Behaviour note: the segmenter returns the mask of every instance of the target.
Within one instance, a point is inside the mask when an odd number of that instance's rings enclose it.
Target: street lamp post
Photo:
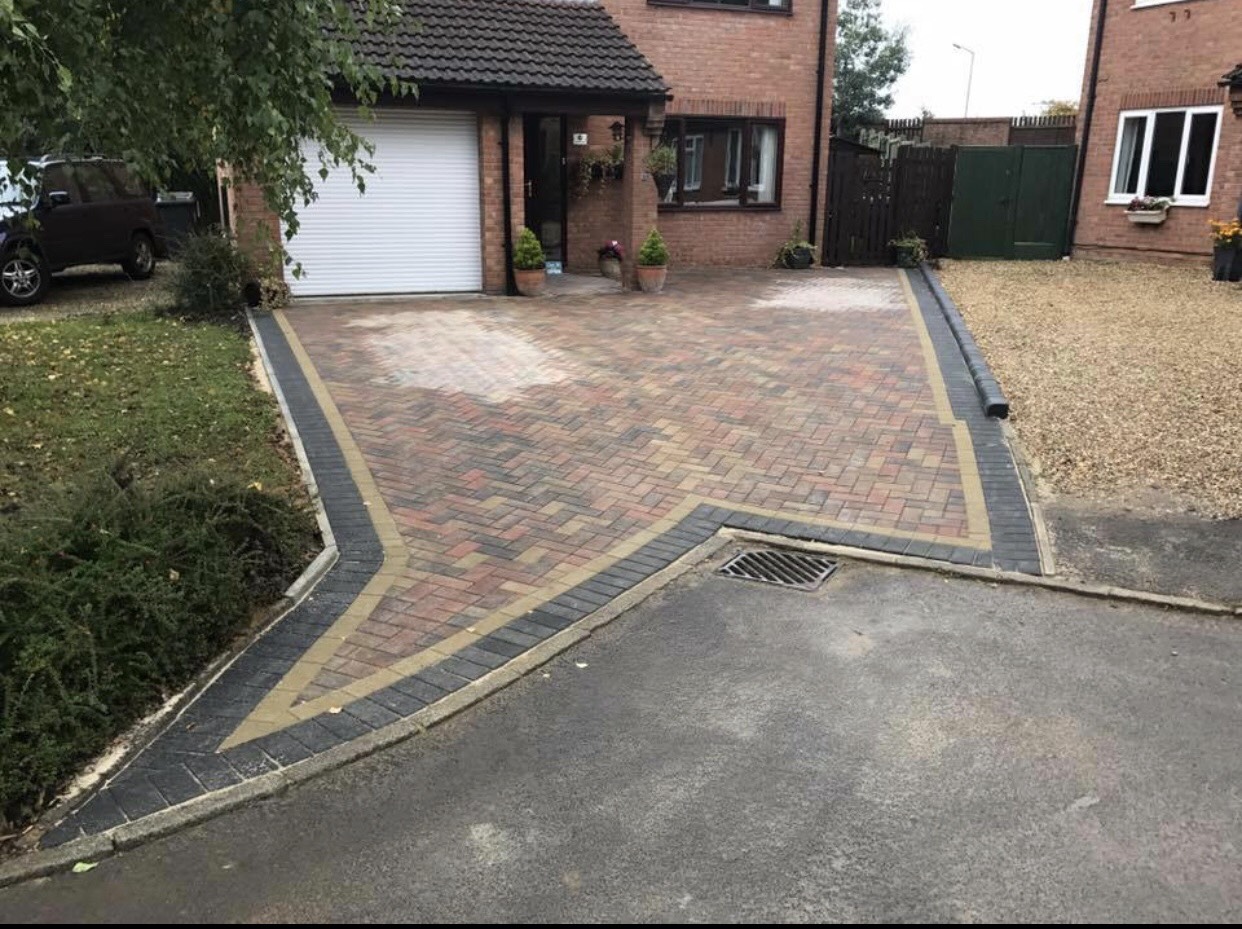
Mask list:
[[[971,95],[973,86],[973,75],[975,64],[976,53],[972,50],[960,44],[954,43],[953,47],[970,55],[970,65],[966,97],[965,112],[965,117],[969,117]]]

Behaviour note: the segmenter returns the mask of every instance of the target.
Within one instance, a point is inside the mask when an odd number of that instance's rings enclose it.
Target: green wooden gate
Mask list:
[[[1057,259],[1066,253],[1070,205],[1076,159],[1076,146],[1012,146],[1004,147],[965,147],[958,150],[948,254],[956,258]]]

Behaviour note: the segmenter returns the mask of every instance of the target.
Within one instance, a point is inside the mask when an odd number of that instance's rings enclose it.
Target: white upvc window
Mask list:
[[[1135,196],[1172,197],[1176,205],[1200,207],[1209,206],[1223,114],[1221,106],[1122,111],[1120,115],[1108,204],[1128,204]]]
[[[685,140],[685,155],[686,159],[684,175],[685,181],[685,190],[690,191],[696,191],[701,188],[704,157],[704,135],[686,135]]]

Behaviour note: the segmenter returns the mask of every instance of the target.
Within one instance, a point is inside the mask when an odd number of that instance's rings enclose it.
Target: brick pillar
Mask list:
[[[656,228],[658,220],[657,193],[654,182],[644,168],[646,159],[654,141],[645,132],[646,120],[640,117],[627,116],[625,121],[624,172],[622,186],[622,221],[619,239],[626,248],[622,268],[623,284],[626,289],[634,289],[638,286],[635,270],[638,250],[651,229]]]

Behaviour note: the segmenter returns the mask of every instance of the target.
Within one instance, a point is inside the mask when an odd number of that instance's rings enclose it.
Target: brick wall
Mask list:
[[[1217,86],[1219,79],[1242,60],[1242,0],[1189,0],[1133,10],[1131,0],[1110,0],[1091,137],[1086,155],[1083,190],[1074,253],[1084,256],[1128,257],[1145,260],[1200,261],[1212,250],[1206,221],[1233,215],[1242,192],[1242,120],[1229,107],[1226,90]],[[1109,193],[1120,111],[1128,109],[1205,104],[1225,104],[1210,208],[1174,207],[1162,226],[1134,226],[1127,221],[1122,205],[1105,205]],[[1094,31],[1101,0],[1095,0],[1090,49],[1094,48]],[[1082,103],[1085,111],[1089,60]]]
[[[1010,144],[1011,118],[993,118],[931,119],[924,122],[922,139],[924,143],[937,147],[964,146],[1006,146]]]
[[[793,0],[791,16],[731,9],[677,8],[650,4],[645,0],[603,0],[615,20],[672,87],[669,115],[784,115],[785,123],[781,210],[734,210],[717,212],[661,211],[657,221],[669,245],[673,263],[685,266],[765,266],[771,263],[778,248],[789,236],[796,220],[808,229],[815,111],[817,51],[821,3],[817,0]],[[821,175],[826,176],[831,94],[831,46],[827,70]],[[829,3],[830,36],[834,35],[837,0]],[[822,233],[826,184],[820,183],[820,229]]]
[[[594,273],[598,268],[598,248],[606,241],[623,238],[623,182],[615,180],[593,182],[586,193],[579,195],[574,192],[576,168],[582,157],[589,152],[605,153],[614,146],[611,124],[625,121],[620,116],[571,117],[568,128],[571,140],[574,133],[587,132],[588,146],[571,146],[568,155],[570,197],[568,205],[568,243],[567,270],[576,273]]]
[[[502,117],[484,113],[479,115],[480,190],[482,223],[481,236],[484,290],[489,293],[504,293],[506,285],[505,238],[504,233],[503,163],[501,141]],[[524,203],[522,196],[523,168],[523,122],[520,116],[510,118],[510,150],[512,235],[515,240],[523,223]]]

